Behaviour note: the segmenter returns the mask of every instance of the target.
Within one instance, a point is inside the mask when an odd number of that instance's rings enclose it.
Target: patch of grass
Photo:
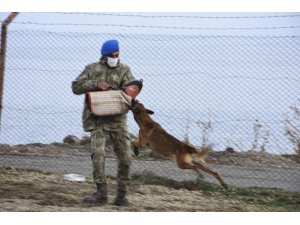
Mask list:
[[[212,183],[206,181],[200,178],[199,177],[196,181],[196,185],[199,190],[206,191],[212,191],[210,192],[218,191],[223,188],[221,187],[220,187]]]
[[[138,183],[147,184],[161,185],[165,184],[170,180],[164,177],[159,176],[149,171],[145,170],[140,173],[136,173],[131,176],[131,177],[133,181],[137,181]]]
[[[211,191],[215,191],[223,188],[216,185],[208,182],[203,180],[204,179],[198,179],[195,181],[177,181],[164,177],[159,176],[149,171],[145,170],[140,173],[136,173],[132,175],[132,181],[138,184],[142,184],[159,185],[166,186],[171,188],[178,189],[183,188],[189,190],[194,190]]]
[[[237,198],[241,200],[250,204],[254,204],[267,206],[280,207],[288,207],[292,209],[290,210],[295,210],[300,211],[300,193],[298,192],[289,192],[277,189],[272,189],[252,187],[250,188],[232,188],[226,191],[222,190],[221,191],[223,194],[231,198]]]
[[[254,188],[236,188],[232,187],[230,190],[225,193],[226,194],[230,196],[238,195],[241,196],[255,197],[258,196],[262,197],[263,196],[271,196],[275,193],[274,192],[272,189]]]
[[[282,197],[280,197],[276,199],[272,201],[271,200],[272,205],[280,206],[291,205],[295,204],[299,206],[300,208],[300,199],[297,200],[297,199]]]
[[[199,190],[199,189],[196,184],[192,181],[184,181],[180,182],[169,179],[168,178],[159,176],[149,171],[145,170],[140,173],[136,173],[131,176],[133,182],[134,182],[137,184],[144,184],[157,185],[166,186],[171,188],[178,189],[183,188],[189,190]]]
[[[202,179],[198,179],[195,181],[174,181],[174,180],[159,176],[149,171],[146,170],[142,172],[132,175],[132,181],[138,184],[142,184],[159,185],[166,186],[171,188],[178,189],[182,188],[193,191],[200,191],[207,192],[218,193],[233,199],[237,199],[244,202],[248,204],[260,205],[278,207],[287,207],[294,211],[300,211],[300,192],[289,192],[276,189],[259,188],[255,187],[246,188],[230,187],[229,189],[225,189],[217,185],[207,182]]]

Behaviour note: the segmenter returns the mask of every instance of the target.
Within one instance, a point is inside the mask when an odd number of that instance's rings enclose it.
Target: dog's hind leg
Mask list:
[[[192,157],[188,154],[177,154],[176,157],[177,164],[179,168],[184,169],[190,169],[195,171],[199,177],[203,178],[203,174],[201,173],[197,167],[197,166],[192,163]]]
[[[210,174],[216,178],[220,183],[223,187],[227,189],[228,187],[227,185],[217,172],[212,171],[208,166],[206,163],[200,162],[194,162],[197,166],[200,169],[205,172]]]
[[[190,169],[195,171],[199,177],[203,178],[203,174],[198,170],[197,166],[196,166],[192,164],[186,163],[182,163],[178,164],[177,162],[179,168],[184,169]]]

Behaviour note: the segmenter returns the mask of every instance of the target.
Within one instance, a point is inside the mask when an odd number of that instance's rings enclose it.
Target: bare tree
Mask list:
[[[190,126],[190,122],[189,119],[187,119],[185,129],[184,138],[183,142],[187,144],[190,144],[189,135]]]
[[[290,107],[291,111],[291,112],[287,117],[284,122],[285,124],[285,136],[287,136],[288,140],[293,144],[295,152],[298,155],[300,155],[300,100],[298,100],[298,103],[294,106]]]
[[[266,146],[269,142],[270,132],[268,129],[264,128],[264,126],[256,119],[253,125],[254,134],[254,138],[251,149],[253,151],[258,150],[259,144],[261,141],[260,150],[261,152],[265,152],[266,150]]]
[[[210,120],[207,122],[197,121],[196,123],[200,128],[202,131],[202,147],[209,147],[209,137],[211,132],[212,134],[213,130],[212,123]]]

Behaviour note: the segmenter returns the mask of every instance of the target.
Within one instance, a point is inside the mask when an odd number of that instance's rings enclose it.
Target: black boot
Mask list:
[[[131,207],[131,205],[125,196],[126,196],[126,191],[120,190],[118,190],[117,195],[117,197],[115,199],[113,204],[118,206]]]
[[[96,183],[97,187],[97,192],[96,192],[91,195],[85,196],[84,198],[84,202],[86,203],[97,204],[104,205],[108,203],[107,186],[107,184],[105,183],[101,183],[103,184]]]
[[[138,147],[134,146],[134,152],[135,156],[138,156],[139,155],[139,151]]]

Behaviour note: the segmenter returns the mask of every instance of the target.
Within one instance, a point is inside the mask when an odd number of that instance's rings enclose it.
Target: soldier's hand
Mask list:
[[[105,82],[101,82],[103,81],[97,83],[98,90],[99,88],[100,90],[105,91],[109,89],[109,85]]]

